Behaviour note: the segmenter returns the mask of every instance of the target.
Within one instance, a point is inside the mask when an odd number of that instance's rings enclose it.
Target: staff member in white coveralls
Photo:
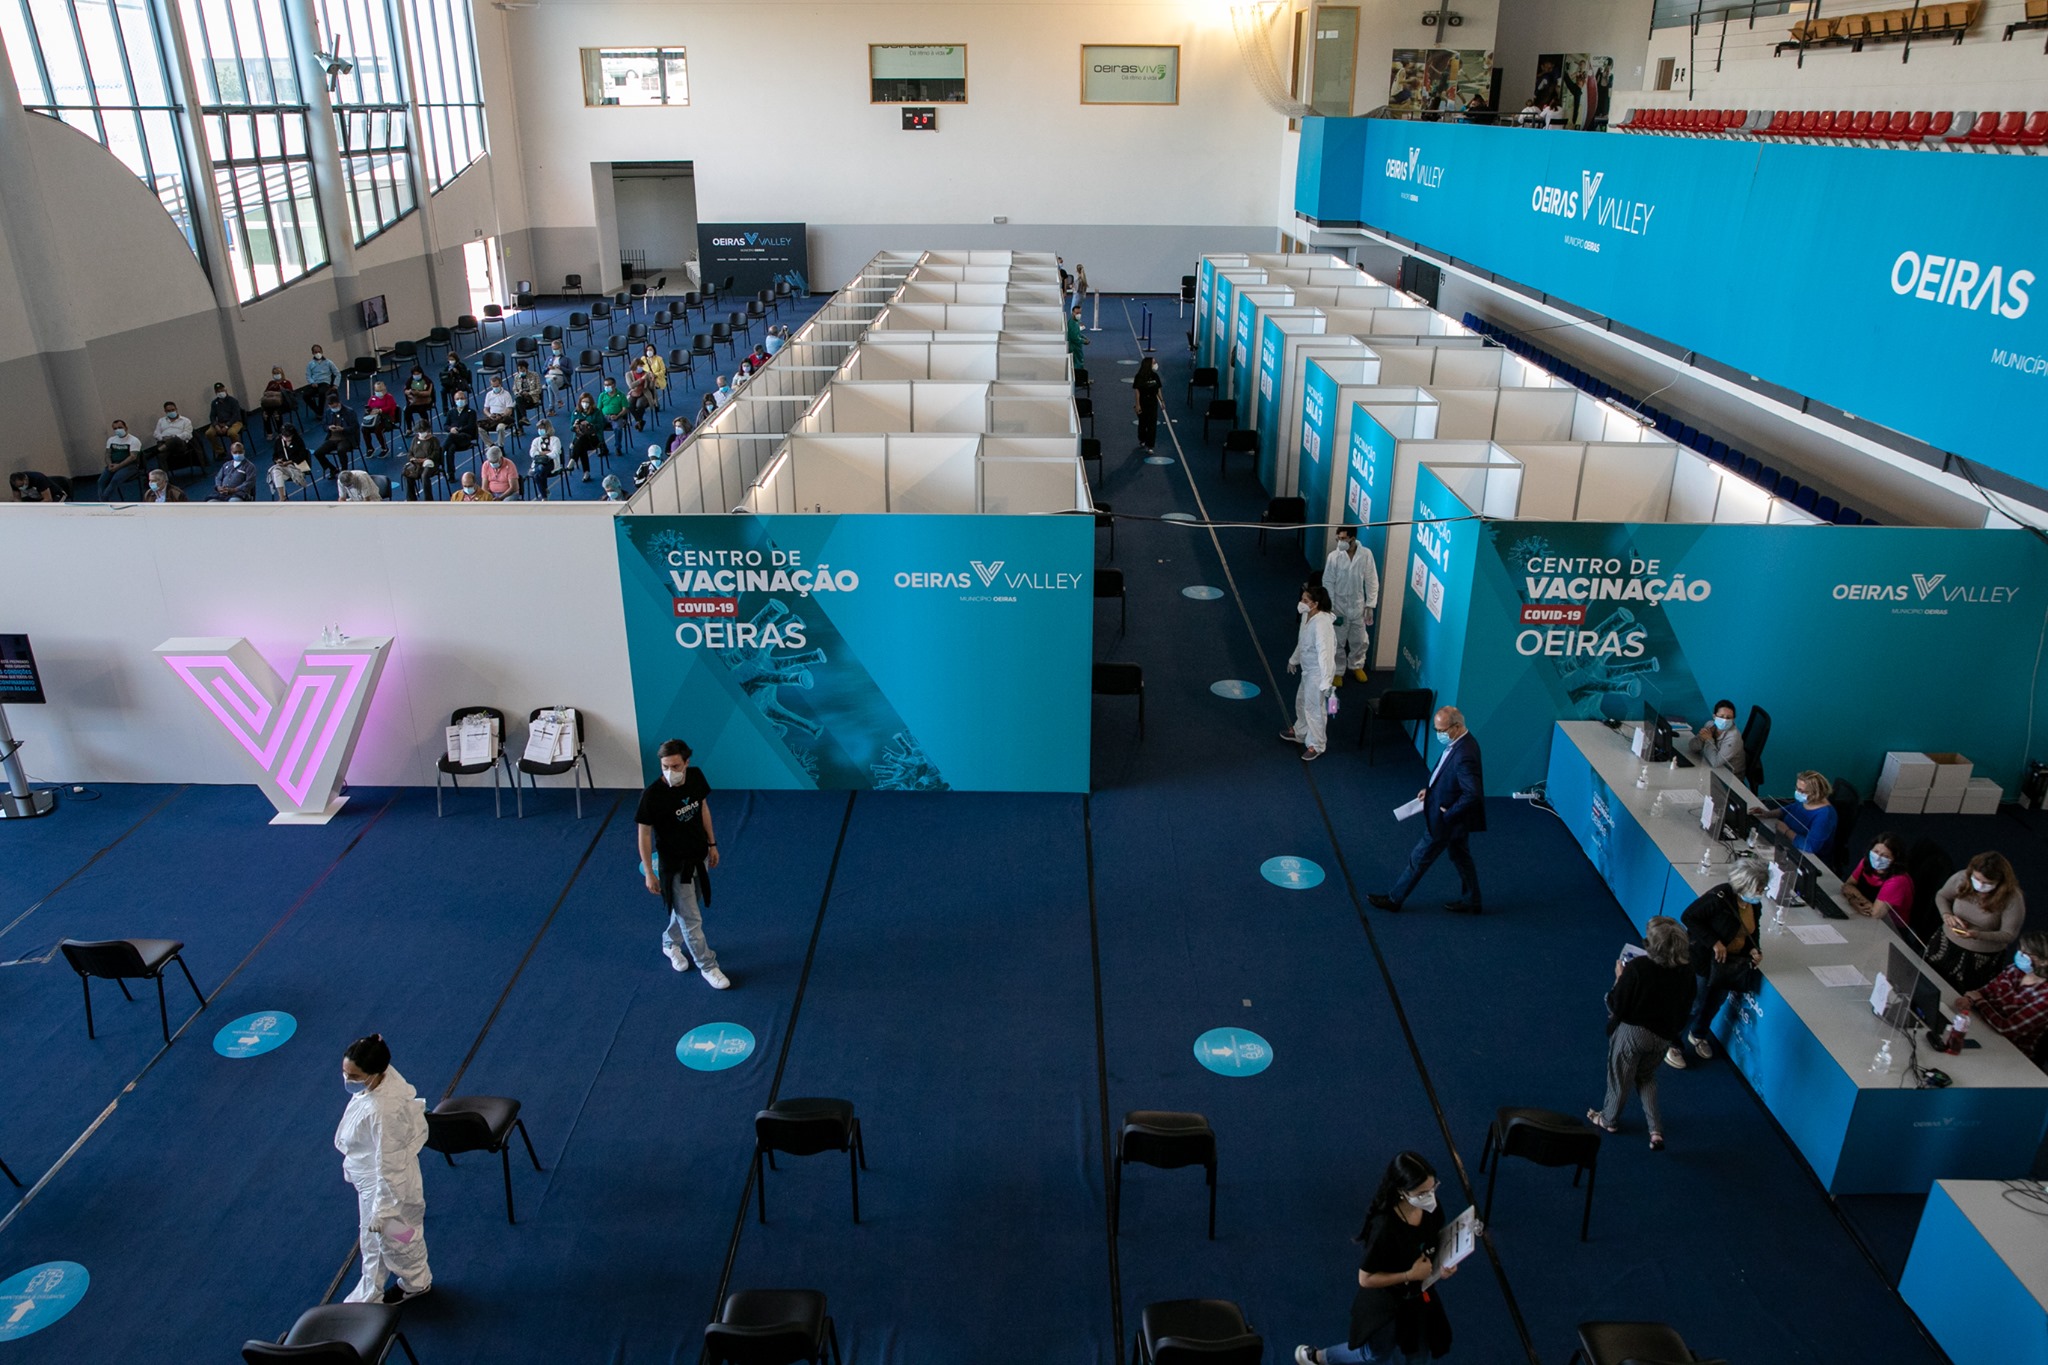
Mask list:
[[[1329,592],[1336,617],[1337,663],[1333,671],[1334,686],[1342,686],[1344,668],[1349,668],[1358,682],[1367,682],[1369,629],[1381,590],[1374,555],[1359,544],[1357,529],[1346,525],[1338,530],[1336,545],[1326,559],[1321,580]]]
[[[1296,648],[1288,662],[1289,673],[1299,671],[1301,678],[1297,696],[1295,726],[1281,733],[1282,740],[1303,745],[1302,761],[1311,761],[1321,756],[1326,747],[1327,703],[1339,660],[1329,592],[1323,585],[1311,584],[1304,588],[1298,608],[1302,618]]]
[[[345,1049],[341,1072],[351,1096],[335,1136],[335,1148],[342,1153],[344,1177],[357,1190],[362,1277],[346,1302],[375,1302],[383,1300],[387,1276],[395,1275],[405,1300],[427,1293],[432,1283],[423,1228],[424,1196],[419,1156],[427,1137],[424,1102],[390,1063],[390,1050],[380,1035],[369,1035]]]

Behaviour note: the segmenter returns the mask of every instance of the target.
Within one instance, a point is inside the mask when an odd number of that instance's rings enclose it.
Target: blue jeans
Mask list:
[[[1462,899],[1474,906],[1481,904],[1480,888],[1475,864],[1469,850],[1468,836],[1460,835],[1447,838],[1425,831],[1411,852],[1408,865],[1396,885],[1386,893],[1397,904],[1404,901],[1413,888],[1439,856],[1447,853],[1458,874]]]
[[[142,479],[139,462],[119,470],[104,470],[98,479],[97,490],[98,499],[103,502],[115,501],[122,486],[132,480],[137,486],[135,495],[140,498]]]
[[[1727,998],[1750,967],[1748,956],[1745,952],[1739,959],[1732,955],[1727,963],[1710,963],[1708,970],[1701,978],[1693,1015],[1686,1031],[1689,1037],[1705,1039],[1711,1036],[1711,1027]]]
[[[701,972],[718,969],[718,960],[705,938],[701,912],[694,881],[689,878],[663,873],[664,896],[670,911],[669,921],[663,937],[664,949],[671,947],[680,948]]]
[[[1355,1349],[1343,1343],[1324,1348],[1316,1353],[1324,1365],[1388,1365],[1394,1361],[1404,1365],[1429,1365],[1430,1357],[1426,1346],[1411,1354],[1403,1354],[1398,1346],[1396,1324],[1389,1322],[1360,1348]]]

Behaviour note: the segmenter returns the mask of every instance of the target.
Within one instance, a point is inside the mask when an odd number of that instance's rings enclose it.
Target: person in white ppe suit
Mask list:
[[[1358,682],[1367,682],[1369,631],[1381,589],[1373,554],[1359,544],[1357,529],[1346,525],[1338,530],[1336,544],[1326,559],[1321,580],[1329,592],[1337,622],[1335,627],[1339,661],[1333,674],[1335,686],[1343,685],[1343,669],[1350,668]]]
[[[1294,727],[1281,733],[1282,740],[1303,745],[1302,761],[1311,761],[1321,756],[1326,747],[1327,703],[1340,665],[1329,590],[1318,583],[1304,587],[1298,609],[1301,619],[1297,645],[1287,664],[1289,673],[1300,672]]]
[[[335,1135],[335,1147],[343,1156],[343,1177],[357,1190],[362,1277],[346,1302],[382,1301],[388,1276],[395,1276],[406,1300],[427,1292],[432,1283],[423,1228],[424,1195],[419,1157],[427,1136],[424,1101],[390,1063],[390,1050],[379,1034],[354,1041],[345,1052],[342,1067],[344,1082],[352,1094]]]

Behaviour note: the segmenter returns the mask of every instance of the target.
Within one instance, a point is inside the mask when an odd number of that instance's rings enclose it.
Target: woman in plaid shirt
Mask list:
[[[2048,931],[2034,930],[2020,935],[2013,962],[1984,986],[1961,997],[1985,1023],[2029,1056],[2034,1056],[2044,1035],[2048,1035],[2048,978],[2041,974],[2048,969]]]

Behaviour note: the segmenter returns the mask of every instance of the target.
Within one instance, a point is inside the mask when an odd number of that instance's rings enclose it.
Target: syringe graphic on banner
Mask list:
[[[821,728],[818,722],[789,709],[780,700],[780,689],[787,686],[809,690],[815,684],[811,666],[826,663],[825,650],[818,648],[776,655],[766,645],[748,649],[733,649],[718,652],[735,679],[781,736],[793,728],[815,738]],[[757,630],[772,624],[781,626],[794,614],[780,599],[770,599],[751,619]]]

